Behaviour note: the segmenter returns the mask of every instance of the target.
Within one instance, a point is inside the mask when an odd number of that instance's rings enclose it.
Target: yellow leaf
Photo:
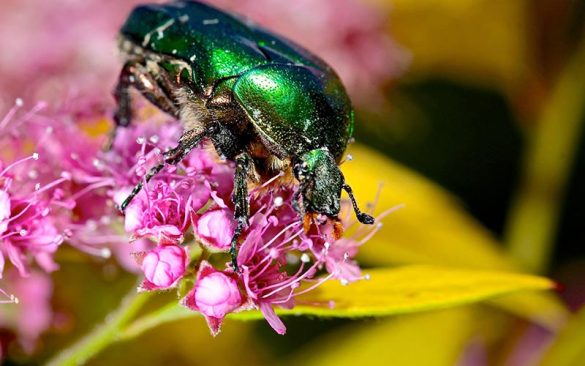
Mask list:
[[[405,207],[383,219],[384,228],[360,248],[360,260],[370,265],[382,266],[390,264],[411,263],[424,263],[473,268],[511,270],[515,268],[505,257],[492,235],[465,212],[455,199],[438,186],[423,177],[362,145],[353,145],[350,150],[354,160],[342,166],[343,173],[355,192],[360,203],[374,201],[379,185],[384,184],[376,207],[377,213],[403,203]]]
[[[583,307],[570,321],[564,329],[559,334],[548,351],[546,353],[542,361],[541,366],[579,366],[585,364],[585,307]]]
[[[371,279],[353,283],[345,287],[337,281],[328,281],[316,289],[304,295],[297,297],[297,306],[290,310],[284,309],[278,313],[285,314],[306,314],[339,317],[380,316],[422,311],[476,302],[521,290],[541,290],[553,288],[554,282],[540,277],[501,272],[468,270],[438,267],[434,266],[406,266],[397,268],[374,269],[369,272]]]
[[[416,173],[361,145],[355,143],[350,150],[354,160],[341,166],[347,180],[352,186],[360,203],[367,202],[375,199],[380,183],[384,184],[375,208],[377,213],[400,204],[406,206],[381,220],[384,226],[376,235],[360,248],[359,261],[370,266],[384,266],[396,264],[432,264],[457,267],[509,271],[517,271],[518,267],[509,260],[497,241],[490,233],[466,213],[455,199],[440,187]],[[542,293],[524,293],[500,298],[493,303],[502,308],[518,315],[527,317],[551,329],[557,328],[565,319],[567,311],[554,295]]]
[[[295,355],[289,364],[294,365],[325,365],[337,366],[362,364],[367,365],[434,366],[454,365],[460,357],[461,353],[475,329],[475,321],[478,315],[469,307],[461,308],[411,315],[383,321],[360,323],[354,323],[336,330],[322,338],[315,341]]]
[[[461,80],[504,89],[512,92],[524,83],[530,75],[532,50],[530,39],[532,35],[530,3],[524,0],[366,0],[390,13],[389,30],[398,43],[412,53],[410,75],[440,74]]]
[[[489,301],[488,303],[521,317],[527,317],[534,322],[550,330],[556,330],[566,323],[569,314],[563,302],[557,297],[549,293],[541,292],[523,292],[500,297]]]
[[[310,315],[322,317],[342,317],[346,318],[359,317],[383,316],[418,312],[478,302],[518,291],[551,289],[554,285],[553,281],[540,277],[502,272],[466,270],[429,266],[407,266],[398,268],[372,269],[369,273],[371,278],[344,286],[337,281],[327,281],[317,288],[305,294],[296,297],[297,305],[291,309],[277,308],[278,315]],[[188,310],[173,303],[142,317],[129,324],[119,335],[119,339],[128,340],[162,324],[176,320],[199,316],[199,313]],[[228,315],[230,319],[251,320],[264,318],[259,311],[244,311]]]

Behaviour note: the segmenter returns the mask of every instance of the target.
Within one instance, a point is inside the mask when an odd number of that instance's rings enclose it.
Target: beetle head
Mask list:
[[[294,172],[296,177],[300,183],[300,193],[303,199],[303,206],[306,211],[323,214],[332,218],[336,218],[340,210],[340,197],[342,188],[344,184],[344,179],[335,161],[329,152],[325,149],[314,149],[302,155],[299,162],[294,167]]]
[[[350,186],[346,184],[344,178],[333,157],[326,148],[322,148],[309,151],[301,156],[299,162],[294,165],[294,172],[295,176],[300,183],[298,194],[302,195],[303,201],[303,208],[310,213],[318,213],[323,214],[331,218],[337,219],[340,209],[340,198],[342,189],[348,193],[358,221],[364,224],[374,224],[374,218],[360,210],[353,195],[353,192]]]

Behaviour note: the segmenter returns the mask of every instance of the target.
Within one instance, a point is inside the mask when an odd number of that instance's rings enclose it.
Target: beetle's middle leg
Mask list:
[[[178,146],[164,153],[164,160],[155,166],[151,168],[144,178],[145,179],[140,180],[128,196],[119,207],[120,211],[124,212],[124,211],[134,198],[142,189],[145,182],[147,183],[167,165],[175,165],[182,161],[185,157],[206,135],[201,133],[197,134],[194,130],[185,131],[182,137],[180,138]]]
[[[235,208],[234,215],[234,219],[236,223],[236,227],[232,238],[230,250],[231,260],[234,271],[238,272],[237,253],[237,241],[243,229],[248,225],[249,207],[247,181],[252,162],[252,158],[246,151],[236,156],[236,166],[234,180],[234,188],[232,198]]]
[[[132,114],[130,88],[134,87],[148,100],[154,105],[164,112],[176,118],[179,118],[179,108],[169,95],[170,92],[167,75],[160,75],[160,82],[156,79],[146,66],[138,61],[128,61],[122,69],[116,86],[113,93],[117,106],[114,116],[115,126],[112,132],[106,148],[107,150],[111,149],[118,127],[126,127],[131,124]]]

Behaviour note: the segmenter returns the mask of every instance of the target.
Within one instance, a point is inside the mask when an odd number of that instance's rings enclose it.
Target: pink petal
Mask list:
[[[136,202],[132,202],[126,209],[124,215],[125,215],[124,220],[124,228],[126,232],[131,233],[144,226],[143,219],[144,209],[142,203],[136,199]]]
[[[28,268],[23,261],[24,256],[20,250],[9,241],[7,239],[4,243],[5,249],[8,255],[10,262],[18,269],[20,276],[27,277],[29,273]]]
[[[0,191],[0,223],[10,217],[10,197],[6,191]],[[4,232],[0,228],[0,233]]]
[[[279,334],[284,335],[286,332],[286,327],[280,318],[276,314],[274,310],[270,304],[262,301],[259,305],[260,309],[263,314],[265,318],[273,329]]]
[[[203,183],[197,185],[192,188],[193,192],[191,196],[191,205],[190,209],[194,212],[198,211],[205,206],[211,197],[211,192],[208,187],[208,186]]]
[[[0,280],[3,276],[3,274],[5,263],[5,259],[3,254],[1,250],[0,252]]]

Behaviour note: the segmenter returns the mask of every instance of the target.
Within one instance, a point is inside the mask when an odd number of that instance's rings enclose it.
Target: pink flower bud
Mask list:
[[[232,278],[220,272],[215,272],[201,278],[196,282],[194,297],[196,305],[200,312],[209,317],[222,318],[228,313],[236,309],[241,305],[242,299],[236,281]]]
[[[199,239],[205,244],[211,247],[221,250],[227,250],[230,246],[232,237],[234,233],[234,225],[233,214],[227,210],[214,210],[204,213],[195,223],[195,231]]]
[[[156,288],[161,289],[173,286],[184,274],[187,264],[187,255],[184,248],[176,245],[166,245],[156,247],[145,255],[142,261],[142,269],[145,275],[147,281],[151,283]]]

